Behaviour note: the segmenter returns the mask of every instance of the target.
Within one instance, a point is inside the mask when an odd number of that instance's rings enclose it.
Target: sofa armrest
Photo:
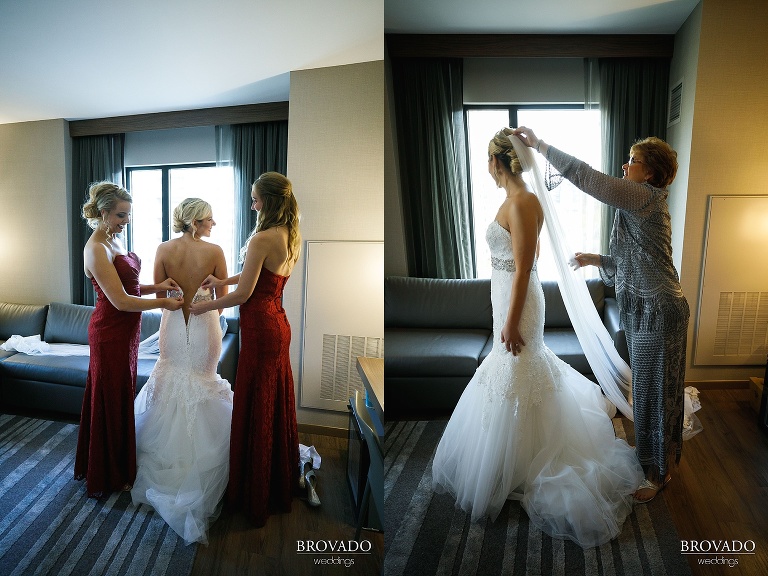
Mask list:
[[[603,322],[620,356],[629,364],[629,357],[624,328],[621,327],[619,310],[617,302],[615,298],[606,298],[605,302]]]

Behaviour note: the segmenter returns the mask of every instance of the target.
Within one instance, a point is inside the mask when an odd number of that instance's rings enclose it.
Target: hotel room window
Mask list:
[[[172,231],[172,210],[185,198],[194,197],[203,199],[211,205],[216,226],[212,230],[211,237],[206,240],[220,245],[226,255],[228,272],[233,274],[234,252],[240,248],[234,246],[234,210],[233,173],[231,167],[218,167],[213,163],[182,165],[126,167],[127,186],[133,197],[132,219],[128,234],[128,245],[142,260],[140,283],[153,284],[153,272],[156,249],[161,242],[180,236]]]
[[[601,168],[600,110],[586,110],[582,107],[503,106],[487,107],[466,107],[467,136],[470,160],[470,182],[473,206],[477,271],[477,278],[491,278],[490,255],[484,234],[504,199],[504,191],[496,187],[488,172],[487,156],[488,142],[502,126],[527,126],[533,128],[539,137],[563,151],[574,154],[597,169]],[[556,204],[559,218],[573,251],[600,252],[601,204],[564,180],[560,185],[550,192]],[[539,277],[543,280],[557,278],[546,231],[541,232],[541,250],[538,266]],[[597,277],[597,268],[587,267],[579,272],[587,278]],[[534,154],[544,172],[545,163],[542,155]]]

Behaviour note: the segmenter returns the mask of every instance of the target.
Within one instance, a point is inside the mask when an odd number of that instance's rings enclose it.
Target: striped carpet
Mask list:
[[[507,501],[496,521],[471,523],[468,515],[456,507],[450,495],[433,493],[431,475],[432,457],[447,422],[441,421],[393,422],[387,425],[385,445],[385,542],[384,576],[412,575],[425,576],[436,574],[492,576],[497,574],[621,576],[690,576],[690,570],[685,559],[680,553],[680,541],[663,500],[660,496],[648,504],[635,507],[618,538],[600,547],[584,550],[572,542],[553,539],[532,527],[518,502]],[[614,420],[617,436],[626,438],[620,418]]]
[[[132,505],[130,493],[122,492],[101,500],[86,498],[84,483],[73,480],[74,459],[78,429],[78,425],[2,414],[0,418],[0,575],[48,574],[60,576],[107,575],[187,576],[191,570],[196,550],[195,545],[187,546],[149,507]]]

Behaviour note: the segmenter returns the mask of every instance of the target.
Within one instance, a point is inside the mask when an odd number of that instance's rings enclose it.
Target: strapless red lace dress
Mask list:
[[[136,476],[136,455],[134,411],[138,350],[140,338],[141,312],[120,312],[110,302],[96,281],[92,279],[97,296],[96,306],[89,325],[90,362],[82,408],[75,464],[75,479],[85,479],[88,496],[99,497],[131,486]],[[115,257],[114,264],[127,294],[140,297],[139,271],[141,261],[133,252]]]
[[[299,444],[297,430],[294,385],[290,361],[291,330],[282,303],[283,290],[288,278],[262,269],[252,295],[240,308],[241,346],[235,386],[230,451],[230,474],[227,492],[227,503],[231,508],[241,510],[258,526],[263,526],[271,512],[290,512],[293,494],[298,481]]]

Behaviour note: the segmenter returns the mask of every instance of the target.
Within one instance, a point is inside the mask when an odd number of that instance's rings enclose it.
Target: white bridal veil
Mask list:
[[[511,141],[532,189],[538,198],[544,211],[546,227],[550,240],[555,261],[559,286],[565,306],[582,348],[597,380],[606,396],[624,416],[633,421],[633,411],[627,399],[631,389],[631,370],[618,353],[595,307],[584,280],[578,277],[569,267],[568,260],[573,251],[569,249],[554,206],[545,186],[544,179],[530,149],[516,135],[508,135]]]

